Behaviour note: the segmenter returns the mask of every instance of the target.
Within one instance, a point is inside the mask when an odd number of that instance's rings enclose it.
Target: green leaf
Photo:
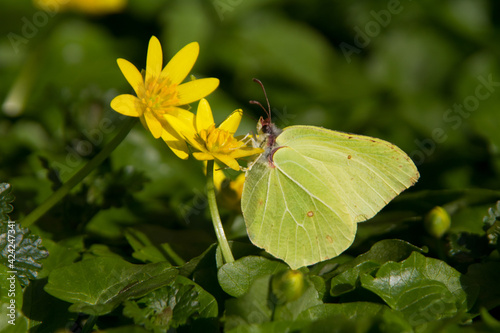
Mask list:
[[[309,308],[317,305],[322,303],[321,298],[318,292],[312,283],[306,279],[304,282],[304,290],[302,294],[298,299],[288,302],[284,304],[275,304],[273,320],[296,320],[300,313]],[[274,302],[276,302],[274,297],[270,299]]]
[[[215,256],[217,245],[212,243],[202,254],[198,256],[193,258],[189,261],[179,268],[179,274],[183,276],[188,277],[192,276],[197,270],[203,270],[203,269],[215,266]],[[213,262],[213,266],[211,265]]]
[[[389,262],[381,266],[377,273],[375,278],[366,274],[361,276],[361,285],[381,297],[392,309],[401,311],[410,323],[414,327],[431,321],[454,316],[461,312],[465,312],[470,308],[475,297],[474,289],[459,272],[440,260],[425,257],[415,251],[410,257],[401,263]],[[469,290],[470,294],[466,294],[465,290]]]
[[[210,318],[217,317],[218,313],[217,303],[213,297],[194,282],[182,276],[177,276],[175,283],[171,285],[163,287],[152,292],[138,300],[126,302],[123,313],[126,316],[133,318],[136,324],[144,325],[148,329],[157,332],[165,332],[170,328],[176,328],[187,323],[190,319],[195,320],[199,318]]]
[[[217,244],[211,244],[204,253],[194,258],[179,268],[179,274],[189,278],[195,282],[212,295],[218,300],[226,298],[227,296],[221,288],[217,279],[216,256]]]
[[[306,327],[310,322],[306,321],[301,321],[295,320],[293,321],[279,321],[267,322],[259,324],[241,325],[227,331],[227,333],[271,333],[294,332],[302,332],[302,328]]]
[[[125,233],[125,237],[134,250],[133,257],[144,262],[158,262],[165,261],[172,262],[178,265],[184,264],[183,259],[177,254],[176,254],[168,243],[154,244],[145,233],[133,228],[128,228]]]
[[[0,263],[9,268],[10,271],[16,271],[16,275],[22,285],[27,285],[30,279],[35,279],[42,267],[40,260],[46,258],[49,254],[47,250],[41,245],[41,239],[39,236],[32,234],[28,228],[22,228],[19,223],[10,220],[8,214],[13,210],[10,204],[15,198],[10,194],[11,186],[6,183],[0,183],[0,190]]]
[[[225,264],[220,268],[217,274],[220,285],[225,292],[234,297],[239,297],[245,294],[255,279],[261,276],[273,274],[281,270],[285,270],[289,267],[280,261],[271,260],[257,256],[248,256],[239,259],[234,262]]]
[[[277,304],[275,297],[271,292],[271,283],[273,275],[267,275],[256,278],[245,295],[236,299],[231,299],[227,300],[225,306],[226,310],[225,317],[225,330],[230,330],[241,325],[261,324],[272,320],[279,321],[284,321],[295,320],[301,312],[311,307],[322,303],[318,293],[313,284],[306,279],[305,284],[304,291],[298,299],[284,304]]]
[[[362,274],[371,272],[376,269],[381,265],[389,261],[397,262],[405,259],[414,251],[423,252],[423,250],[405,241],[396,239],[384,240],[375,243],[370,250],[347,262],[340,265],[330,273],[325,275],[326,280],[330,276],[334,276],[331,280],[330,294],[335,297],[354,290],[359,284],[359,278]]]
[[[130,228],[125,231],[125,237],[134,250],[134,254],[133,252],[131,256],[143,262],[153,262],[168,261],[167,259],[156,246],[154,246],[144,233],[134,229]]]
[[[124,315],[133,318],[136,324],[144,325],[148,330],[161,331],[167,331],[170,327],[175,328],[186,323],[190,316],[198,311],[199,304],[196,300],[197,296],[193,286],[166,286],[152,292],[145,297],[136,302],[132,301],[125,302]]]
[[[167,263],[158,263],[143,265],[135,265],[125,261],[110,257],[98,257],[91,259],[85,260],[72,265],[59,268],[52,271],[45,289],[49,294],[73,304],[69,310],[75,312],[82,312],[93,315],[102,315],[110,312],[122,302],[128,299],[140,297],[154,290],[171,283],[177,275],[177,271]]]
[[[388,240],[382,240],[374,244],[370,249],[370,250],[360,255],[347,263],[340,265],[337,269],[332,272],[335,274],[340,274],[340,273],[355,267],[361,263],[368,261],[381,264],[391,261],[400,261],[407,258],[415,251],[423,253],[425,251],[405,241],[397,239],[390,239]]]
[[[466,276],[479,285],[479,292],[476,303],[472,311],[474,313],[478,313],[481,307],[485,308],[488,310],[492,309],[500,305],[500,287],[499,283],[500,279],[500,263],[496,262],[488,262],[484,263],[470,265],[468,270]]]
[[[403,317],[400,313],[391,309],[385,305],[367,302],[351,302],[353,303],[329,304],[323,304],[312,307],[306,310],[299,315],[298,320],[317,321],[325,320],[329,318],[335,318],[338,323],[337,325],[346,328],[351,327],[356,328],[355,332],[362,331],[375,331],[392,332],[396,333],[403,332],[413,332],[410,325]]]
[[[350,261],[340,266],[329,275],[334,275],[331,281],[330,295],[334,296],[338,296],[354,290],[359,284],[359,279],[360,275],[371,272],[376,269],[381,265],[389,261],[400,261],[406,259],[414,251],[423,252],[423,250],[409,243],[399,239],[387,239],[378,242],[373,245],[370,250],[362,254]]]
[[[229,241],[229,246],[233,255],[235,259],[238,259],[247,256],[258,255],[266,257],[272,259],[276,259],[271,256],[261,249],[250,243],[246,242]],[[220,269],[225,263],[225,261],[221,250],[218,245],[216,251],[216,257],[215,255],[216,261],[217,269]],[[245,229],[245,238],[246,236],[246,227]]]
[[[78,236],[76,237],[62,240],[57,243],[49,239],[44,239],[42,244],[46,247],[50,254],[48,258],[41,260],[43,267],[38,276],[39,280],[41,278],[47,277],[53,269],[65,266],[71,264],[80,257],[80,253],[84,248],[83,240],[83,236]]]
[[[121,255],[117,253],[113,252],[113,251],[108,245],[102,244],[92,244],[85,252],[82,257],[82,261],[93,257],[109,257],[113,258],[122,259]]]
[[[23,305],[22,310],[24,315],[31,320],[30,327],[34,326],[35,322],[37,325],[29,332],[37,333],[52,332],[56,332],[67,327],[68,323],[75,322],[79,315],[68,311],[68,303],[56,298],[44,291],[43,289],[47,282],[46,278],[43,279],[37,279],[33,281],[25,288],[23,298]]]
[[[10,220],[8,214],[12,212],[13,208],[11,204],[10,203],[14,201],[14,197],[12,193],[11,192],[11,188],[10,184],[6,183],[0,183],[0,220],[2,221],[6,221]]]
[[[100,330],[99,333],[150,333],[150,331],[138,326],[121,326],[123,327],[118,327],[104,330]]]
[[[351,269],[343,272],[336,276],[331,279],[331,285],[330,294],[335,297],[339,296],[348,292],[352,291],[357,288],[360,274],[368,274],[373,271],[379,268],[381,264],[370,261],[364,261]]]
[[[258,278],[254,281],[246,294],[240,298],[227,300],[225,306],[226,310],[225,315],[225,330],[229,330],[241,325],[258,324],[271,321],[273,312],[269,305],[269,290],[271,278],[271,275],[267,275]]]

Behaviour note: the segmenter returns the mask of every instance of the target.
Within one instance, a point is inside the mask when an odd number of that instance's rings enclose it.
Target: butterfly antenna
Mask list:
[[[255,78],[253,78],[253,81],[259,84],[261,87],[263,91],[267,104],[267,110],[263,107],[261,103],[254,101],[250,101],[251,104],[255,104],[260,105],[260,107],[264,110],[267,115],[269,119],[270,122],[271,120],[271,110],[269,101],[265,88],[263,84],[259,79]]]
[[[267,115],[269,116],[268,112],[262,105],[259,101],[254,100],[250,100],[249,103],[252,104],[260,106]]]

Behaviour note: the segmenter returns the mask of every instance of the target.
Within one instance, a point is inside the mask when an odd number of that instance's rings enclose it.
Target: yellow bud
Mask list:
[[[426,215],[424,221],[424,225],[428,233],[436,238],[440,238],[449,230],[451,223],[450,216],[446,210],[439,206],[436,206]]]
[[[305,282],[303,273],[297,270],[287,270],[278,273],[273,276],[272,281],[272,291],[276,299],[277,304],[282,304],[293,301],[299,298],[303,293],[305,288],[304,287]]]

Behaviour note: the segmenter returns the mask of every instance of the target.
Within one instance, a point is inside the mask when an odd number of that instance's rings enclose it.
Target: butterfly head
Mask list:
[[[263,135],[267,140],[267,145],[270,146],[274,146],[275,140],[278,135],[283,131],[275,125],[275,124],[271,122],[270,118],[265,119],[261,116],[257,125],[257,131],[259,135]]]
[[[257,101],[251,101],[249,103],[259,105],[263,109],[267,116],[267,118],[260,117],[260,118],[257,124],[257,132],[260,138],[264,138],[258,141],[262,142],[266,142],[266,147],[274,147],[276,138],[282,131],[272,122],[271,117],[271,110],[269,101],[264,87],[261,81],[254,78],[253,81],[258,83],[261,87],[264,93],[266,99],[267,105],[267,109],[263,107],[261,103]]]

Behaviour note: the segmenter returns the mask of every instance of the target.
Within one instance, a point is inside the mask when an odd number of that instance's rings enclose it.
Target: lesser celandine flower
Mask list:
[[[112,100],[111,106],[115,111],[128,116],[139,117],[144,126],[149,129],[155,138],[161,137],[178,157],[185,159],[188,157],[188,149],[186,143],[164,115],[170,115],[174,119],[179,119],[183,122],[194,123],[194,114],[180,107],[199,100],[214,91],[219,84],[219,80],[215,78],[209,78],[194,80],[181,84],[191,70],[198,56],[199,46],[197,42],[190,43],[179,51],[162,70],[162,50],[159,40],[153,36],[149,43],[145,76],[144,78],[137,68],[127,60],[119,59],[117,61],[121,71],[136,93],[137,97],[129,94],[119,95]]]
[[[73,10],[89,14],[93,14],[95,15],[102,14],[106,14],[118,12],[122,11],[126,7],[127,0],[55,0],[33,0],[34,4],[38,7],[43,9],[49,12],[57,12],[65,10]]]
[[[248,147],[244,141],[236,139],[234,135],[240,123],[243,113],[241,109],[234,111],[219,127],[215,127],[215,124],[210,106],[207,100],[201,99],[199,103],[194,123],[184,122],[170,115],[165,115],[170,124],[179,132],[194,149],[193,156],[199,160],[214,160],[220,165],[225,165],[235,170],[240,170],[240,167],[236,159],[260,153],[264,150],[258,148]]]

